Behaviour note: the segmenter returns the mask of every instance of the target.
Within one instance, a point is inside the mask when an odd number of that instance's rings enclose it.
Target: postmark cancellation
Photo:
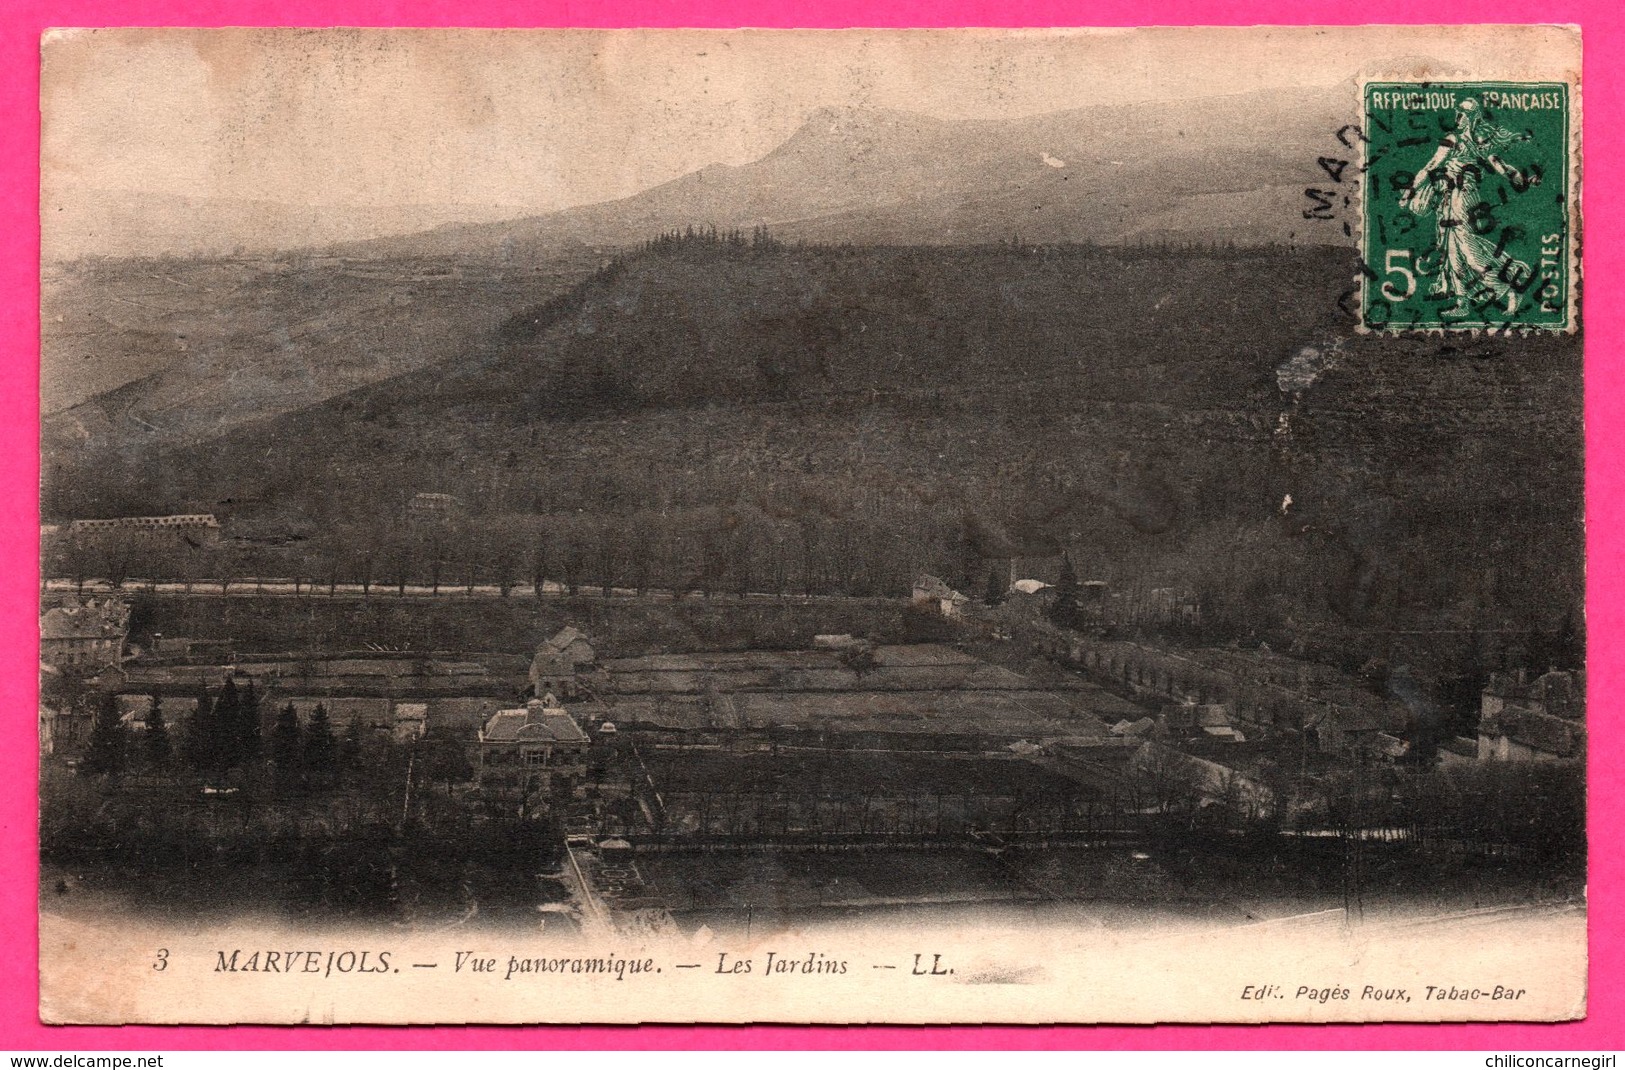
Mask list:
[[[1370,81],[1362,85],[1364,130],[1362,295],[1359,320],[1366,331],[1440,330],[1575,331],[1577,278],[1576,235],[1574,86],[1558,81]]]

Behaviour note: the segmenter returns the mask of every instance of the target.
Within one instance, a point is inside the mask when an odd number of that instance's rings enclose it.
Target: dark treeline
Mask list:
[[[77,769],[85,777],[143,776],[165,778],[211,788],[258,791],[273,787],[282,797],[342,788],[362,770],[363,736],[359,721],[337,730],[320,703],[303,720],[290,702],[277,713],[269,733],[262,694],[251,679],[241,686],[231,677],[216,689],[199,684],[189,713],[177,723],[167,712],[163,697],[154,694],[140,716],[123,717],[116,693],[81,688],[76,695],[55,694],[52,699],[71,705],[95,705],[91,733]],[[379,757],[377,744],[372,745],[374,759]]]
[[[1151,239],[1109,244],[1091,241],[1031,242],[1018,234],[988,244],[945,246],[935,250],[947,256],[959,251],[1016,253],[1047,258],[1083,259],[1109,257],[1117,258],[1223,257],[1233,259],[1277,259],[1300,251],[1298,246],[1272,242],[1238,244],[1234,241]],[[741,228],[720,230],[713,224],[673,228],[645,241],[638,249],[645,252],[704,256],[713,253],[733,256],[745,250],[764,252],[816,250],[857,256],[870,254],[878,249],[893,250],[916,249],[920,247],[846,243],[812,243],[802,239],[786,242],[774,236],[768,226],[756,225],[748,234]]]
[[[796,751],[732,754],[714,749],[647,747],[640,760],[661,800],[646,807],[650,818],[629,831],[670,846],[791,843],[811,847],[864,843],[1157,844],[1182,850],[1250,840],[1278,855],[1314,854],[1325,841],[1420,858],[1505,859],[1542,869],[1549,878],[1572,881],[1584,876],[1584,772],[1578,764],[1501,762],[1418,769],[1358,757],[1331,770],[1304,771],[1288,749],[1250,765],[1245,773],[1201,761],[1169,746],[1148,745],[1122,764],[1080,758],[1088,783],[1056,775],[1052,767],[970,753],[945,761],[939,753],[875,752],[854,741],[822,737],[796,739]]]
[[[714,224],[700,227],[674,228],[644,242],[640,249],[646,253],[659,253],[705,249],[720,246],[727,247],[730,252],[748,249],[759,252],[783,250],[786,244],[772,236],[768,227],[761,225],[754,226],[748,237],[742,229],[734,228],[719,232]]]
[[[405,791],[409,763],[419,784],[451,786],[474,778],[464,742],[438,730],[405,744],[382,736],[353,719],[342,726],[334,724],[324,703],[318,703],[302,716],[291,701],[271,712],[252,680],[241,686],[229,678],[218,689],[199,686],[191,712],[180,720],[178,742],[162,697],[154,695],[141,717],[122,718],[116,694],[83,689],[76,697],[56,695],[55,700],[95,705],[90,736],[76,767],[80,777],[117,784],[127,777],[136,785],[166,784],[190,791],[236,795],[254,802],[316,799],[356,792],[373,799],[396,799],[397,812]]]
[[[176,784],[146,780],[139,784],[78,781],[48,783],[41,814],[41,861],[77,871],[101,866],[131,879],[119,888],[171,913],[273,909],[295,916],[327,921],[351,917],[433,920],[477,911],[487,919],[534,923],[537,896],[564,899],[563,887],[540,888],[535,872],[560,856],[561,832],[549,819],[520,818],[507,809],[484,809],[428,791],[402,821],[399,797],[370,800],[352,790],[317,800],[275,800],[243,794],[203,797]]]
[[[114,695],[83,696],[98,706],[91,733],[73,775],[62,764],[47,767],[42,795],[41,852],[46,863],[98,863],[142,876],[136,887],[152,887],[168,909],[264,905],[317,917],[433,915],[515,899],[533,913],[536,866],[558,856],[560,833],[552,820],[469,795],[464,789],[474,776],[463,742],[438,732],[405,744],[363,731],[358,722],[336,727],[320,703],[303,717],[288,703],[269,718],[258,689],[228,681],[217,689],[199,689],[197,708],[172,732],[162,699],[154,698],[138,729],[122,721]]]

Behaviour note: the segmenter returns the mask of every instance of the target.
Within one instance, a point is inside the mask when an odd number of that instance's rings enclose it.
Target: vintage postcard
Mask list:
[[[1015,1023],[1556,1021],[1585,1015],[1587,947],[1580,32],[1568,26],[1455,26],[1001,31],[57,30],[43,39],[40,1017],[53,1023]]]

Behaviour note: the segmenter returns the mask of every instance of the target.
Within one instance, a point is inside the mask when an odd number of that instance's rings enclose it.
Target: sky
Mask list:
[[[820,106],[899,108],[945,118],[1013,117],[1087,106],[1350,82],[1366,65],[1398,65],[1422,55],[1436,69],[1483,67],[1512,52],[1525,62],[1557,61],[1564,49],[1541,28],[1523,28],[1514,49],[1504,33],[1475,35],[1458,28],[1412,28],[1045,31],[654,31],[151,29],[55,31],[44,41],[42,183],[49,190],[120,191],[327,206],[463,205],[536,213],[623,197],[714,163],[742,164],[769,152]]]

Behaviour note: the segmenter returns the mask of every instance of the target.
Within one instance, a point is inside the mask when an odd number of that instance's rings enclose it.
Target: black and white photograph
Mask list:
[[[41,42],[40,1016],[55,1023],[1016,1023],[1557,1021],[1586,1013],[1586,665],[1579,30],[1545,26],[1058,30],[62,29]]]

